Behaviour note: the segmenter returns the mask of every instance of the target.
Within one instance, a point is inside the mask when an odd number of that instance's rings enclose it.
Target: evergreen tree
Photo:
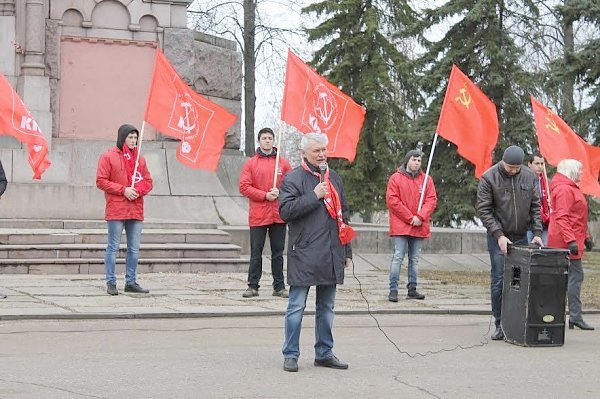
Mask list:
[[[520,35],[524,35],[536,19],[537,9],[527,1],[475,0],[450,0],[440,7],[424,10],[422,20],[416,31],[425,49],[424,54],[417,60],[421,74],[421,87],[426,96],[431,99],[430,105],[413,126],[415,131],[421,133],[423,142],[430,143],[434,134],[452,64],[456,65],[476,83],[496,105],[499,119],[500,134],[493,161],[498,161],[505,147],[515,144],[523,147],[526,151],[535,145],[532,120],[530,114],[529,96],[533,88],[533,75],[525,71],[520,62],[522,48],[515,43],[515,32],[510,29],[518,29]],[[431,171],[438,193],[438,207],[433,217],[437,225],[453,226],[476,218],[476,195],[477,181],[474,176],[474,167],[457,154],[455,146],[440,138],[433,160]],[[442,30],[446,32],[440,40],[426,40],[426,32]],[[528,15],[521,19],[518,15]]]
[[[331,164],[342,176],[352,211],[359,213],[369,222],[373,212],[385,209],[385,193],[388,179],[405,153],[415,141],[407,134],[409,115],[416,113],[421,100],[409,59],[398,48],[399,43],[393,38],[394,33],[415,22],[415,14],[406,1],[392,0],[324,0],[304,8],[303,12],[315,15],[323,21],[317,26],[307,30],[311,42],[325,43],[314,55],[312,65],[329,80],[367,109],[366,118],[359,142],[355,161],[352,165],[343,160],[332,160]]]
[[[573,35],[573,24],[578,23],[589,29],[581,29],[582,37],[573,37],[570,41],[573,46],[565,47],[564,57],[553,63],[551,72],[557,81],[565,80],[581,90],[581,106],[577,107],[573,95],[573,87],[560,93],[562,99],[569,101],[573,104],[572,108],[563,107],[563,111],[566,121],[583,137],[593,143],[599,144],[600,124],[600,2],[590,0],[563,0],[563,4],[557,7],[560,20],[565,32]],[[575,47],[575,42],[582,44]],[[565,44],[569,42],[565,39]]]

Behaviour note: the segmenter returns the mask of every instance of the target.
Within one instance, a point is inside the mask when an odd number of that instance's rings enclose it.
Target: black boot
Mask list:
[[[398,302],[398,291],[396,290],[391,290],[388,296],[388,300],[391,302]]]
[[[504,335],[502,328],[499,326],[497,326],[495,332],[491,335],[491,339],[494,340],[503,340],[505,336]]]
[[[415,290],[417,289],[415,288],[411,288],[408,290],[407,299],[415,299],[422,300],[426,297]]]
[[[569,321],[569,329],[574,329],[574,326],[576,326],[580,329],[585,330],[595,330],[595,328],[586,323],[586,322],[582,320],[580,321]]]

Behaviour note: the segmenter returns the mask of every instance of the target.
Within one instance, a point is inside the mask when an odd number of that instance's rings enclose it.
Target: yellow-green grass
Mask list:
[[[600,252],[585,253],[583,262],[585,275],[582,287],[581,295],[581,299],[584,309],[600,309]],[[419,272],[419,277],[423,279],[437,281],[444,285],[452,285],[477,286],[489,290],[490,279],[490,275],[489,271],[455,271],[423,270]]]

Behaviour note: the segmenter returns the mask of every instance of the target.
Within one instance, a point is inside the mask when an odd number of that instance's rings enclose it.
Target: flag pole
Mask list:
[[[138,138],[137,147],[137,153],[134,170],[132,177],[131,189],[132,188],[134,188],[135,180],[135,176],[136,176],[139,165],[139,159],[140,159],[143,136],[146,124],[146,123],[145,119],[142,124],[141,132],[140,133]]]
[[[431,165],[438,137],[438,133],[436,132],[434,136],[434,140],[433,141],[431,150],[430,155],[428,159],[428,164],[426,170],[423,187],[420,196],[418,207],[418,212],[420,212],[424,199],[425,192],[427,184],[427,179],[429,175]]]
[[[546,186],[546,191],[547,197],[548,207],[551,208],[551,201],[550,196],[549,183],[548,181],[546,167],[544,162],[543,170]],[[540,197],[540,201],[542,200]],[[541,202],[540,203],[541,205]]]
[[[277,140],[277,145],[276,147],[277,149],[275,167],[274,173],[273,184],[273,188],[277,188],[276,185],[277,180],[280,155],[282,135],[283,135],[283,122],[284,121],[280,120],[279,127],[279,132]]]

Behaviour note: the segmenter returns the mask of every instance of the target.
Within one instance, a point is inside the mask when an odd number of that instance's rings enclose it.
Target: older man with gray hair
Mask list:
[[[289,300],[285,318],[285,341],[283,346],[284,370],[290,372],[298,371],[299,343],[302,320],[310,287],[316,285],[315,341],[315,366],[337,369],[348,369],[348,364],[341,361],[334,355],[332,330],[334,315],[334,307],[337,284],[343,284],[344,276],[344,269],[350,265],[352,256],[350,241],[355,234],[351,227],[346,224],[348,209],[342,181],[339,175],[327,167],[327,136],[320,133],[310,133],[303,136],[301,143],[302,161],[300,165],[286,175],[280,187],[279,204],[279,215],[288,223],[289,231],[287,266],[287,275],[289,287]]]

